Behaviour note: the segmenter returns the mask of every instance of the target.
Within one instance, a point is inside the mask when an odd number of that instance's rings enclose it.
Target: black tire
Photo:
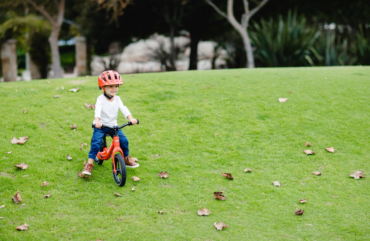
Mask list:
[[[126,171],[126,166],[123,158],[121,154],[116,154],[114,157],[114,161],[116,168],[116,173],[113,172],[113,163],[112,166],[113,177],[117,185],[122,187],[123,186],[125,185],[126,181],[126,176],[127,178]]]
[[[101,165],[103,164],[104,160],[101,160],[96,156],[94,160],[96,164]],[[103,150],[103,148],[100,148],[100,152],[104,151]]]

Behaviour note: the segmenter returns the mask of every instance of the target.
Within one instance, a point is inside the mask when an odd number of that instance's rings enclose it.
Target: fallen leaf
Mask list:
[[[14,197],[12,197],[13,201],[16,203],[22,202],[21,196],[20,195],[18,190]]]
[[[20,169],[27,169],[28,167],[28,165],[24,163],[20,163],[14,166]]]
[[[336,198],[339,196],[336,195],[332,197]]]
[[[279,187],[280,187],[280,185],[279,181],[274,181],[272,182],[274,186]]]
[[[63,91],[64,89],[63,85],[62,87],[61,87]]]
[[[279,102],[282,103],[286,102],[288,99],[289,98],[279,98]]]
[[[322,173],[316,171],[312,173],[316,175],[316,176],[320,176],[321,174]]]
[[[153,158],[157,158],[161,156],[159,154],[155,154],[154,153]]]
[[[308,201],[305,199],[300,199],[298,200],[302,203],[306,203]]]
[[[77,127],[75,123],[74,125],[70,125],[70,128],[73,129],[77,129]]]
[[[289,94],[293,92],[289,91],[286,93],[290,93]]]
[[[304,225],[313,226],[312,224],[311,224],[306,224]]]
[[[49,185],[49,183],[45,181],[45,183],[44,181],[41,185],[41,187]]]
[[[332,147],[328,148],[325,148],[325,150],[327,150],[329,152],[334,153],[334,148]]]
[[[214,226],[215,226],[217,230],[221,231],[223,229],[228,227],[228,225],[224,224],[223,223],[223,222],[218,223],[216,222],[215,221]]]
[[[251,169],[247,168],[243,170],[245,171],[243,172],[251,172]]]
[[[23,109],[23,112],[26,113],[27,113],[27,110]]]
[[[121,197],[122,195],[116,192],[115,191],[114,195]]]
[[[23,144],[30,138],[27,136],[23,137],[20,137],[18,140],[16,137],[12,137],[14,138],[10,141],[12,144]]]
[[[54,98],[59,98],[61,96],[59,95],[55,95]]]
[[[305,150],[303,151],[307,154],[305,155],[311,155],[316,153],[311,150]]]
[[[27,204],[22,204],[21,207],[25,206]]]
[[[7,152],[7,154],[11,154],[13,152],[9,151],[11,152]]]
[[[304,212],[304,210],[298,209],[295,210],[295,215],[302,215]]]
[[[222,176],[227,178],[233,180],[232,174],[230,173],[222,173]]]
[[[134,74],[130,74],[131,78],[132,77],[136,76]]]
[[[306,146],[311,146],[311,143],[310,142],[306,142],[305,145]]]
[[[29,220],[31,220],[35,217],[31,217],[31,219]]]
[[[131,191],[135,191],[135,187],[134,186],[131,190]]]
[[[95,109],[95,105],[90,104],[86,103],[85,102],[85,106],[89,109]]]
[[[50,81],[46,81],[46,83],[50,83]]]
[[[159,214],[163,214],[163,211],[158,211]]]
[[[67,153],[67,158],[68,160],[72,160],[72,157],[68,154]]]
[[[0,217],[0,219],[3,219],[3,217]]]
[[[198,212],[197,212],[199,216],[208,216],[211,212],[207,209],[203,207],[201,208],[203,209],[198,209]]]
[[[168,171],[164,172],[160,171],[158,175],[160,178],[168,178],[169,176],[167,172]]]
[[[43,197],[45,198],[49,198],[51,194],[47,194]]]
[[[218,200],[226,200],[226,198],[223,194],[222,196],[223,192],[224,191],[220,192],[214,192],[214,198]]]
[[[68,90],[71,91],[75,93],[81,88],[78,87],[76,88]]]
[[[5,155],[3,158],[6,159]]]
[[[132,176],[133,181],[135,181],[135,182],[140,180],[140,178],[135,176]]]
[[[5,207],[5,205],[1,205],[0,208],[0,209]]]
[[[60,88],[58,87],[55,89],[58,90]]]
[[[358,170],[357,169],[354,173],[350,174],[350,177],[353,177],[355,179],[359,179],[365,177],[363,174],[363,172],[361,172]]]
[[[27,230],[28,226],[28,224],[24,223],[26,224],[19,226],[15,228],[20,231],[23,231]]]

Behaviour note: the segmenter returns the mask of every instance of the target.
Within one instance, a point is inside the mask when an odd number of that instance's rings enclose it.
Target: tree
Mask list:
[[[243,0],[244,8],[244,12],[242,16],[241,23],[236,20],[234,16],[233,5],[233,0],[227,0],[227,15],[223,12],[210,0],[204,0],[215,9],[217,13],[226,18],[230,23],[239,33],[243,39],[244,47],[246,51],[247,63],[247,68],[254,68],[255,66],[254,62],[253,51],[248,33],[247,29],[251,18],[254,14],[268,2],[268,0],[263,0],[257,3],[256,7],[249,11],[249,4],[248,0]]]
[[[30,4],[48,20],[52,27],[52,30],[48,40],[51,48],[52,58],[52,69],[54,74],[54,78],[62,78],[62,70],[60,62],[60,58],[58,42],[59,35],[63,21],[64,17],[65,5],[65,0],[60,0],[58,3],[58,0],[53,1],[54,4],[48,4],[49,1],[45,1],[40,3],[36,3],[35,0],[23,0]]]

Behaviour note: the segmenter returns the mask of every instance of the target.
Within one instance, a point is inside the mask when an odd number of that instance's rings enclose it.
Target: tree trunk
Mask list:
[[[60,26],[53,26],[53,28],[50,36],[48,40],[49,40],[50,45],[52,54],[52,62],[53,78],[63,78],[62,73],[60,61],[60,57],[58,43],[58,39],[60,28]]]
[[[246,52],[247,64],[247,68],[253,68],[255,67],[254,60],[253,50],[251,44],[249,36],[247,31],[245,31],[245,32],[242,36],[245,50]]]
[[[170,63],[172,70],[176,70],[176,62],[175,64],[176,58],[176,50],[174,40],[175,36],[175,32],[176,28],[173,26],[171,26],[170,29],[170,59]]]
[[[198,32],[197,31],[194,31],[190,32],[191,43],[190,44],[190,53],[189,66],[189,70],[197,70],[198,55],[198,45],[200,40],[200,36]]]

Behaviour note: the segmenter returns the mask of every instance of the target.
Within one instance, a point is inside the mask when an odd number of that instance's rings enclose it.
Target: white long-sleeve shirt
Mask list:
[[[127,116],[131,115],[131,114],[127,107],[123,105],[123,104],[119,96],[115,96],[113,101],[112,102],[108,101],[104,95],[103,94],[99,96],[98,95],[97,101],[95,107],[95,118],[98,117],[100,118],[100,122],[104,125],[111,126],[115,126],[117,125],[118,109],[120,109],[123,114],[126,118],[127,120]],[[95,123],[95,119],[93,123],[94,125]]]

